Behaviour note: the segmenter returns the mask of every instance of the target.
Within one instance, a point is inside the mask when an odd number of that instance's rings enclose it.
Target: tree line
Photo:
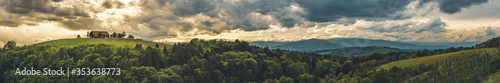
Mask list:
[[[174,45],[161,47],[159,45],[146,47],[140,44],[117,47],[113,45],[105,44],[84,44],[76,46],[65,46],[58,48],[48,45],[34,45],[19,47],[16,46],[14,41],[7,43],[0,51],[0,77],[2,82],[151,82],[184,83],[240,83],[244,82],[271,83],[330,83],[334,82],[353,83],[395,83],[412,81],[413,82],[455,82],[453,80],[460,82],[476,82],[487,75],[499,68],[496,63],[499,59],[490,57],[498,57],[498,54],[468,54],[469,56],[454,58],[449,58],[442,62],[436,62],[436,65],[422,64],[415,67],[406,67],[402,68],[394,67],[390,69],[375,70],[371,69],[379,65],[395,61],[465,50],[472,49],[474,47],[463,47],[433,50],[433,51],[426,50],[410,52],[389,52],[381,53],[377,52],[359,56],[351,57],[344,57],[325,55],[321,55],[307,52],[287,51],[287,50],[263,48],[252,45],[245,41],[204,40],[200,39],[193,39],[187,43],[175,43]],[[109,67],[122,69],[122,75],[114,76],[109,75],[93,76],[24,76],[14,75],[16,68],[21,68],[23,67],[35,67],[36,69],[65,67],[76,68],[105,68]],[[470,72],[458,72],[456,71],[472,71]]]

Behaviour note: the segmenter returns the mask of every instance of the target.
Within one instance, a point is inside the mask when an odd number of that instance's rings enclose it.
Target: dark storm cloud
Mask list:
[[[227,14],[228,14],[230,18],[229,19],[225,19],[223,20],[228,21],[230,26],[234,26],[236,28],[240,28],[247,31],[261,30],[268,29],[270,24],[283,22],[280,24],[285,27],[292,27],[297,23],[301,23],[294,18],[301,18],[303,17],[297,15],[293,12],[286,8],[293,4],[291,0],[257,0],[255,1],[241,1],[239,2],[222,4],[223,8],[225,8],[221,10],[227,10]],[[273,20],[271,20],[264,17],[262,17],[266,15],[271,15]],[[290,14],[294,16],[297,16],[295,17],[290,17]]]
[[[89,11],[85,11],[89,9],[83,7],[80,5],[73,5],[70,7],[61,7],[57,5],[52,4],[62,2],[62,0],[7,0],[5,1],[0,1],[0,8],[5,11],[0,18],[3,19],[1,23],[0,22],[0,26],[3,26],[16,27],[23,24],[32,25],[37,22],[52,21],[54,21],[59,22],[64,20],[65,19],[72,20],[80,17],[83,19],[90,19]]]
[[[107,1],[106,1],[100,5],[103,7],[106,8],[111,8],[112,6],[111,2]]]
[[[309,21],[322,22],[334,21],[341,18],[346,17],[389,17],[396,12],[406,9],[404,7],[414,0],[297,0],[297,3],[306,9],[308,12],[307,18]]]
[[[195,14],[202,13],[201,11],[207,11],[205,10],[199,10],[204,8],[197,9],[197,8],[202,6],[191,5],[185,6],[187,2],[184,0],[146,0],[141,3],[140,5],[144,8],[142,10],[146,12],[146,14],[142,16],[138,17],[128,17],[127,16],[126,21],[131,22],[135,24],[147,23],[149,28],[156,30],[167,29],[172,28],[184,30],[188,30],[191,29],[191,25],[187,23],[178,21],[180,17],[185,16],[190,16]],[[177,11],[171,11],[177,8],[182,8],[176,6],[182,6],[186,7],[184,11],[188,11],[189,12],[184,12],[174,13]],[[189,7],[189,6],[193,6],[194,7]],[[185,13],[185,15],[183,14],[181,13]]]
[[[287,27],[291,27],[297,23],[302,23],[299,21],[304,21],[297,18],[303,18],[299,15],[295,15],[281,16],[287,14],[293,14],[293,12],[284,9],[292,4],[291,0],[255,0],[251,1],[247,0],[237,1],[211,0],[147,0],[142,3],[142,5],[148,14],[139,18],[131,18],[134,19],[140,19],[139,23],[143,22],[148,24],[151,29],[157,30],[173,28],[177,30],[181,30],[185,31],[193,29],[193,27],[204,30],[213,31],[211,32],[219,33],[225,30],[232,30],[238,28],[248,31],[261,30],[268,29],[270,24],[276,24],[283,22],[281,24]],[[201,18],[192,23],[182,22],[180,18]],[[200,17],[199,15],[203,15]],[[205,17],[202,16],[209,16]]]
[[[173,8],[172,11],[174,11],[174,14],[178,16],[182,16],[182,17],[195,15],[201,13],[207,13],[215,8],[216,6],[213,1],[214,0],[193,0],[187,1],[179,0],[175,0],[170,3],[173,4]]]
[[[200,23],[204,24],[203,25],[207,26],[211,26],[215,23],[209,21],[205,21]]]
[[[31,12],[42,13],[46,13],[53,14],[59,16],[69,17],[80,16],[87,17],[89,16],[87,12],[83,11],[86,10],[77,6],[69,7],[57,7],[52,5],[51,0],[9,0],[4,3],[6,7],[6,11],[10,13],[21,14],[27,14]]]
[[[124,7],[125,4],[122,3],[118,1],[104,1],[101,5],[102,7],[106,8],[110,9],[108,8],[114,8],[112,7],[116,8],[120,8]]]
[[[419,1],[419,5],[421,6],[427,3],[433,2],[437,2],[440,10],[444,13],[453,14],[461,11],[462,8],[467,8],[473,5],[477,5],[482,4],[488,2],[488,0],[297,0],[295,1],[308,11],[307,20],[317,22],[322,22],[335,21],[338,19],[346,17],[347,18],[375,18],[379,17],[393,19],[406,19],[411,17],[402,17],[394,14],[397,12],[405,10],[407,5],[411,2],[415,1]]]
[[[289,28],[297,26],[302,26],[309,27],[317,25],[327,25],[334,24],[349,25],[355,23],[359,19],[371,21],[371,19],[396,20],[412,18],[411,16],[403,17],[396,15],[398,12],[406,10],[406,6],[413,1],[419,1],[421,5],[433,2],[437,2],[442,12],[452,14],[460,11],[460,9],[487,2],[487,0],[142,0],[138,2],[123,3],[115,0],[107,0],[97,5],[96,9],[89,8],[88,2],[83,5],[79,3],[71,4],[71,7],[57,5],[52,3],[58,3],[70,1],[71,0],[5,0],[0,2],[0,8],[11,14],[20,15],[15,18],[7,18],[7,16],[2,16],[0,22],[0,26],[7,26],[14,27],[31,22],[23,22],[22,16],[28,18],[35,18],[37,22],[50,21],[58,22],[66,28],[73,30],[77,30],[84,29],[89,30],[102,28],[102,22],[110,22],[107,20],[100,19],[96,17],[92,17],[93,13],[98,13],[107,9],[113,9],[128,8],[127,6],[141,6],[139,7],[129,7],[132,8],[142,8],[137,15],[126,14],[122,22],[117,27],[125,26],[135,30],[140,30],[139,26],[145,26],[144,28],[156,31],[164,31],[159,35],[177,35],[174,33],[169,33],[169,31],[188,31],[196,28],[209,31],[216,33],[220,33],[228,30],[241,29],[247,31],[263,30],[271,28],[268,25],[281,25],[282,27]],[[399,31],[420,33],[425,31],[442,32],[441,26],[447,25],[440,20],[436,20],[427,24],[426,27],[406,29],[401,27],[415,26],[414,22],[410,22],[387,28],[368,28],[371,30],[382,32],[392,32]],[[381,26],[385,24],[378,24]],[[83,26],[88,25],[88,27]]]
[[[283,28],[284,27],[292,27],[296,25],[297,22],[298,24],[298,21],[293,18],[281,18],[280,17],[279,22],[282,23]]]
[[[9,0],[2,3],[6,5],[6,8],[7,12],[21,14],[26,14],[33,11],[38,12],[40,12],[53,11],[54,7],[51,6],[47,3],[51,1],[43,0]]]
[[[190,30],[194,27],[200,29],[212,31],[216,33],[220,33],[224,30],[232,30],[238,28],[247,31],[251,31],[268,29],[270,24],[279,24],[283,27],[288,27],[288,28],[301,25],[306,26],[311,26],[305,22],[325,22],[344,25],[347,25],[355,23],[357,19],[365,19],[368,21],[373,21],[381,19],[381,21],[407,19],[412,17],[397,15],[398,12],[404,11],[410,2],[419,1],[421,5],[431,2],[438,2],[442,12],[449,13],[450,10],[444,10],[447,9],[458,8],[458,9],[475,4],[479,4],[472,1],[467,2],[461,1],[455,2],[448,0],[249,0],[235,1],[213,0],[148,0],[142,5],[151,11],[149,11],[151,15],[144,17],[142,22],[148,23],[151,28],[155,30],[160,30],[164,28],[177,28],[177,30]],[[433,28],[418,27],[407,30],[403,30],[403,27],[414,26],[416,22],[407,22],[409,23],[391,27],[392,30],[387,30],[387,32],[399,31],[420,33],[429,30],[433,30],[429,32],[443,32],[444,29],[438,28],[447,25],[438,19],[425,26]],[[201,14],[212,17],[208,19],[217,19],[212,21],[203,20],[193,23],[179,22],[180,18],[185,18],[192,17],[199,14]],[[298,7],[305,9],[302,11],[291,11],[289,7],[295,5]],[[382,28],[375,28],[376,31],[384,32]],[[157,13],[160,12],[170,11],[170,13]],[[216,25],[221,25],[221,24],[225,26],[213,26]],[[266,18],[265,16],[270,16],[270,18]],[[167,22],[175,22],[173,23],[165,23]]]
[[[420,3],[420,5],[425,4],[431,2],[436,2],[440,4],[438,5],[441,12],[447,13],[449,14],[453,14],[461,11],[462,8],[467,8],[472,6],[473,5],[477,5],[482,4],[488,2],[488,0],[422,0]]]
[[[102,28],[100,22],[101,24],[101,21],[92,19],[73,19],[75,20],[70,20],[62,21],[62,25],[66,28],[72,30],[82,30],[80,29],[89,30],[98,29]]]
[[[64,0],[51,0],[54,2],[59,2]]]
[[[85,9],[77,7],[78,6],[74,6],[70,8],[66,7],[62,8],[63,7],[59,8],[58,8],[53,11],[52,10],[52,14],[59,16],[65,17],[68,18],[74,18],[79,16],[84,17],[89,17],[89,14],[83,10],[85,10]]]
[[[6,20],[2,19],[1,21],[0,19],[0,25],[12,27],[16,27],[22,24],[22,22],[18,20]]]

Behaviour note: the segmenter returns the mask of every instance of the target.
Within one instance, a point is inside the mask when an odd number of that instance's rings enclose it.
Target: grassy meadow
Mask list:
[[[497,72],[487,77],[483,80],[483,83],[496,83],[500,82],[500,72]]]
[[[384,69],[386,70],[391,68],[392,67],[396,66],[401,68],[411,66],[417,66],[421,64],[432,65],[439,64],[443,63],[445,59],[453,58],[468,57],[475,55],[483,55],[487,53],[487,54],[492,55],[495,53],[498,54],[499,52],[500,51],[493,49],[495,48],[485,48],[481,49],[476,49],[461,51],[443,54],[430,56],[422,57],[411,59],[404,60],[392,62],[373,68],[379,70],[383,68]]]
[[[68,46],[76,46],[82,44],[110,44],[114,45],[118,47],[123,47],[127,45],[134,46],[137,44],[142,44],[143,47],[151,46],[154,47],[157,43],[148,41],[133,39],[129,39],[123,38],[125,39],[111,38],[105,38],[107,39],[101,38],[74,38],[70,39],[63,39],[48,41],[40,43],[37,44],[46,45],[50,45],[55,47]],[[165,44],[161,43],[158,43],[160,46],[161,47],[165,46],[169,47],[170,45]]]

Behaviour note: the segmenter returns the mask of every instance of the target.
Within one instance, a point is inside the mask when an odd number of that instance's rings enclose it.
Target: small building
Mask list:
[[[89,38],[109,38],[110,36],[110,34],[106,31],[91,31],[88,35]]]

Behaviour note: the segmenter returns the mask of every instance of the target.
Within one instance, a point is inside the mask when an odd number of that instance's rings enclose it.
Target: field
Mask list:
[[[71,39],[62,39],[50,41],[43,42],[37,44],[46,45],[51,45],[55,47],[68,46],[76,46],[82,44],[110,44],[114,45],[118,47],[123,47],[127,45],[134,46],[137,44],[142,44],[144,48],[145,47],[150,46],[154,47],[157,43],[154,42],[140,40],[132,39],[122,39],[110,38],[106,39],[100,38],[73,38]],[[169,45],[161,43],[158,43],[160,46],[161,47],[165,46],[169,46]]]
[[[461,51],[449,53],[437,55],[428,56],[426,57],[422,57],[411,59],[404,60],[392,62],[373,68],[379,70],[383,68],[384,69],[389,69],[392,67],[396,66],[401,68],[404,67],[413,66],[417,66],[421,64],[431,65],[436,64],[436,62],[442,63],[445,59],[452,58],[465,57],[473,55],[482,55],[486,53],[490,54],[491,56],[493,53],[497,53],[500,51],[493,49],[495,48],[485,48],[481,49],[476,49]]]

